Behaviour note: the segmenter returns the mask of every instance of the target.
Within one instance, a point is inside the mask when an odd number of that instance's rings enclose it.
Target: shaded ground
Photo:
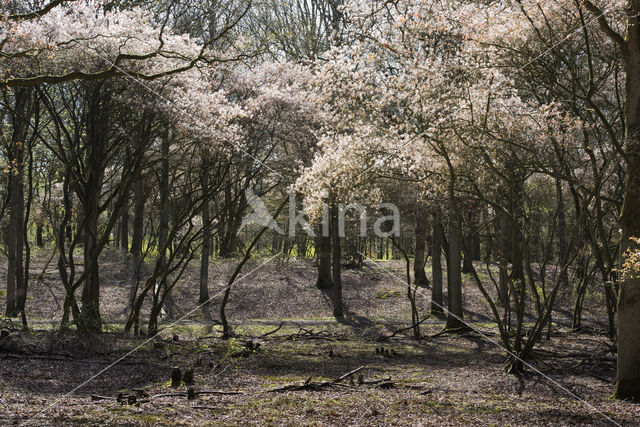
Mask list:
[[[255,319],[332,319],[330,296],[319,291],[313,286],[316,278],[313,263],[309,260],[259,258],[248,262],[234,286],[227,312],[232,321]],[[383,261],[367,260],[362,270],[344,270],[343,275],[343,297],[347,313],[358,319],[375,323],[406,323],[410,317],[410,308],[406,295],[404,263],[400,261]],[[60,283],[55,259],[43,270],[44,264],[50,259],[50,253],[41,253],[32,262],[27,308],[28,318],[34,323],[59,325],[65,293]],[[105,324],[119,324],[126,320],[129,308],[129,300],[133,283],[128,274],[125,256],[116,251],[106,250],[101,259],[101,314]],[[198,321],[204,320],[201,310],[197,310],[199,266],[194,262],[174,289],[171,318]],[[491,322],[492,316],[487,304],[470,276],[463,275],[463,296],[466,320],[477,322]],[[212,317],[216,319],[224,289],[237,261],[216,259],[211,263],[209,279]],[[594,283],[587,294],[584,304],[584,326],[606,331],[606,310],[598,284]],[[569,291],[561,292],[555,311],[561,315],[556,321],[568,327],[573,306],[573,299]],[[420,289],[418,293],[418,307],[422,313],[428,313],[430,302],[430,289]],[[494,294],[494,287],[483,263],[477,263],[476,267],[487,289]],[[0,266],[0,282],[5,282],[6,263]],[[149,311],[148,305],[142,310],[141,321],[146,321]],[[6,293],[3,289],[0,293],[0,306],[4,306]],[[83,270],[79,265],[76,275]],[[493,276],[497,279],[497,272],[493,270]],[[426,272],[430,278],[430,266]],[[446,269],[444,279],[446,289]]]
[[[586,298],[588,334],[569,333],[562,317],[532,364],[543,374],[531,370],[523,377],[503,374],[504,353],[493,341],[498,342],[484,302],[471,282],[464,284],[466,318],[486,336],[475,334],[429,338],[417,342],[404,335],[381,342],[380,338],[405,325],[410,317],[400,262],[369,263],[362,271],[345,271],[344,293],[349,315],[348,322],[338,323],[332,320],[328,296],[314,288],[314,268],[308,261],[273,261],[261,267],[258,260],[245,268],[245,273],[256,270],[237,284],[232,294],[229,313],[239,337],[227,341],[221,340],[217,322],[204,322],[199,309],[150,342],[117,333],[126,314],[126,303],[130,285],[119,254],[108,253],[103,264],[103,315],[113,331],[94,338],[79,338],[73,333],[48,332],[46,324],[59,322],[56,300],[62,301],[62,293],[52,266],[42,282],[34,281],[29,294],[29,318],[37,331],[26,334],[4,323],[11,333],[0,341],[0,425],[73,425],[77,424],[196,425],[218,424],[299,425],[509,424],[514,425],[640,425],[640,405],[608,400],[615,375],[615,359],[603,334],[606,318],[595,291]],[[204,394],[191,401],[182,396],[152,397],[160,394],[186,390],[185,386],[172,390],[168,381],[173,366],[195,369],[195,391],[242,392],[234,395]],[[344,382],[321,391],[268,392],[281,386],[334,379],[362,365],[363,384]],[[193,268],[176,291],[177,318],[197,307],[197,268]],[[211,295],[221,290],[235,264],[217,261],[211,274]],[[421,329],[426,337],[442,330],[442,320],[431,319]],[[427,313],[430,292],[426,289],[420,298],[420,312]],[[115,401],[117,394],[137,396],[133,404]],[[249,351],[245,344],[252,338],[261,344],[258,351]],[[571,309],[568,292],[560,308]],[[215,320],[219,301],[215,298],[212,313]],[[34,267],[32,275],[40,273],[43,263]],[[91,394],[110,398],[92,401]],[[386,355],[375,352],[383,345]]]
[[[0,378],[0,424],[56,425],[85,423],[154,425],[159,424],[205,425],[210,423],[241,424],[368,424],[383,425],[422,424],[607,425],[613,423],[608,417],[623,425],[636,425],[640,420],[640,405],[607,400],[614,376],[613,359],[593,337],[559,332],[552,342],[564,342],[563,347],[548,347],[564,357],[547,357],[532,362],[546,375],[531,373],[521,378],[502,373],[503,353],[484,338],[472,335],[435,338],[417,342],[405,338],[382,343],[358,336],[363,332],[357,327],[336,324],[321,328],[286,326],[261,340],[259,352],[248,352],[244,345],[249,336],[265,334],[265,327],[238,327],[241,337],[228,341],[203,337],[203,328],[181,328],[177,343],[172,336],[146,343],[116,334],[108,334],[85,342],[72,335],[41,333],[26,337],[16,333],[2,343]],[[119,393],[130,394],[133,389],[142,389],[150,395],[187,390],[184,386],[173,390],[168,383],[171,366],[195,369],[195,391],[243,392],[239,395],[203,395],[190,402],[183,396],[159,397],[129,405],[112,399]],[[362,372],[365,382],[391,378],[383,383],[336,386],[324,391],[292,391],[279,393],[268,390],[291,384],[303,384],[310,376],[312,382],[333,379],[360,366],[367,366]],[[73,393],[69,392],[139,345],[138,350]],[[375,353],[379,345],[391,350],[388,356]],[[108,400],[92,401],[91,394],[112,397]],[[425,332],[436,332],[440,326],[432,325]]]

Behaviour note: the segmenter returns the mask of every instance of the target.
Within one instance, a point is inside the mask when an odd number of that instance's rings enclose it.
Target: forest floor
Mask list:
[[[206,320],[197,303],[197,264],[190,268],[175,289],[171,316],[162,320],[162,332],[152,340],[122,333],[130,287],[123,257],[116,252],[106,252],[102,265],[102,312],[106,333],[91,338],[57,330],[63,293],[53,263],[44,269],[48,254],[38,254],[32,266],[27,315],[32,329],[27,333],[6,319],[0,321],[5,334],[0,341],[0,425],[74,425],[79,424],[172,425],[243,424],[266,425],[403,425],[410,424],[443,425],[478,424],[537,425],[640,425],[640,404],[608,400],[615,376],[615,357],[606,334],[606,313],[595,287],[585,300],[584,327],[581,333],[570,332],[571,296],[567,290],[559,302],[559,312],[548,340],[544,339],[523,375],[504,374],[505,356],[484,299],[468,277],[464,283],[465,319],[477,331],[459,335],[437,335],[443,328],[444,320],[432,317],[421,325],[422,340],[413,340],[409,331],[388,337],[411,322],[402,262],[396,261],[367,261],[363,270],[346,270],[342,276],[347,319],[337,323],[331,316],[330,296],[314,287],[315,270],[311,261],[259,258],[247,265],[232,291],[228,314],[237,337],[222,341],[219,322]],[[210,276],[211,318],[218,318],[220,295],[236,263],[232,260],[214,262]],[[194,370],[194,384],[171,388],[170,375],[172,367]],[[418,303],[421,316],[428,314],[430,291],[420,290]],[[193,401],[186,398],[188,387],[197,392]],[[0,282],[6,274],[6,266],[0,266]],[[482,279],[491,281],[485,268]],[[4,306],[4,294],[0,292],[0,306]],[[353,374],[338,382],[340,377],[356,370]]]

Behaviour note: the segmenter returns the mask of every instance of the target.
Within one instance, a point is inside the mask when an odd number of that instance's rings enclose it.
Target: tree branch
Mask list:
[[[28,20],[42,17],[44,15],[50,11],[57,6],[64,3],[76,1],[77,0],[53,0],[41,9],[29,13],[9,15],[8,19],[17,21],[24,20]]]
[[[585,6],[596,18],[602,31],[621,49],[624,50],[626,46],[626,39],[617,32],[610,26],[605,16],[605,12],[589,0],[582,0]]]

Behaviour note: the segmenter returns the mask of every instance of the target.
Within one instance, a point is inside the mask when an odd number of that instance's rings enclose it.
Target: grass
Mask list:
[[[401,293],[399,290],[395,289],[388,289],[386,290],[380,290],[376,292],[376,298],[382,300],[392,298],[397,298],[401,297]]]

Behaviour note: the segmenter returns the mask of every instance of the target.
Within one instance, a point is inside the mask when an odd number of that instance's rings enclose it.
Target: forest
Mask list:
[[[640,425],[640,0],[0,0],[0,425]]]

